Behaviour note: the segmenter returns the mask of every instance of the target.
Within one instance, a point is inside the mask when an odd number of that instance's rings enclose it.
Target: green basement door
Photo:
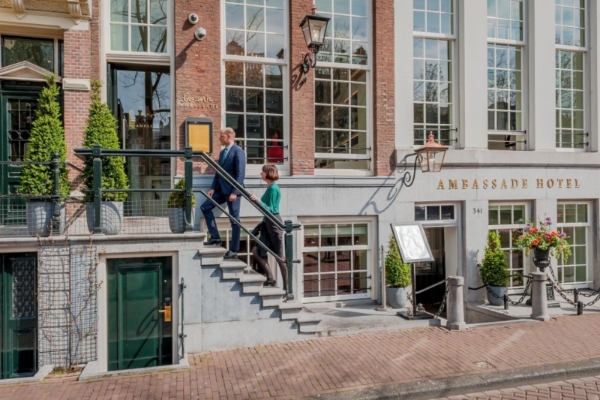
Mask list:
[[[107,261],[108,283],[108,371],[150,367],[173,364],[172,305],[172,257],[150,257],[148,258],[112,259]]]
[[[0,379],[34,376],[37,370],[37,306],[36,294],[37,258],[35,253],[17,253],[0,255],[0,343]]]

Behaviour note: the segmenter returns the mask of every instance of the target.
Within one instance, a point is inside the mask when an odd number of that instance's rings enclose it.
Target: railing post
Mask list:
[[[62,233],[61,220],[60,190],[60,163],[59,159],[60,155],[57,151],[53,155],[53,159],[51,163],[53,170],[54,184],[52,197],[53,205],[52,227],[52,231],[53,235],[59,235]]]
[[[288,280],[287,289],[287,300],[294,300],[293,285],[294,280],[293,267],[293,233],[292,235],[293,227],[293,223],[289,220],[285,220],[285,253],[286,259]]]
[[[187,146],[189,147],[185,147],[185,162],[184,167],[185,189],[186,200],[185,209],[185,232],[193,232],[192,210],[192,206],[193,186],[193,152],[192,147]]]
[[[531,297],[532,303],[532,309],[531,318],[537,320],[546,322],[550,320],[547,304],[546,288],[547,276],[545,272],[541,272],[532,272],[533,279],[532,286],[532,293]]]
[[[94,204],[94,208],[95,220],[94,225],[93,234],[102,234],[101,221],[101,211],[102,189],[102,158],[101,160],[102,149],[100,145],[92,145],[93,167],[93,182]]]
[[[454,277],[448,277],[447,283],[448,287],[447,310],[447,321],[446,328],[452,330],[465,330],[467,327],[465,322],[464,313],[463,295],[464,277],[460,276],[456,276]]]

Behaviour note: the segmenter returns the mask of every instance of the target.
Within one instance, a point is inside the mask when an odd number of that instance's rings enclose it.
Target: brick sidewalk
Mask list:
[[[292,342],[214,352],[190,357],[191,370],[104,379],[90,382],[79,382],[68,379],[53,379],[47,382],[14,386],[0,386],[0,399],[68,400],[73,399],[237,399],[294,398],[334,392],[496,371],[504,371],[524,367],[582,360],[600,357],[600,315],[588,315],[553,318],[550,323],[525,323],[483,328],[462,332],[451,332],[439,327],[361,334],[352,336]]]

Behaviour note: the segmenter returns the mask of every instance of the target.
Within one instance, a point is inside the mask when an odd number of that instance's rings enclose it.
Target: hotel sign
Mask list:
[[[182,97],[177,99],[177,105],[178,107],[194,109],[218,109],[218,103],[214,101],[213,96],[191,96],[187,93]]]
[[[437,188],[439,190],[475,189],[493,190],[498,189],[528,189],[532,187],[539,189],[580,189],[580,183],[578,179],[567,178],[545,179],[537,179],[533,180],[525,179],[516,179],[511,179],[450,179],[446,180],[440,179]]]

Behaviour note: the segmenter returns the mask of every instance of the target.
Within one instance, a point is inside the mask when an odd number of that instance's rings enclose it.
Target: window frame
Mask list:
[[[313,164],[317,159],[336,160],[369,160],[369,169],[354,169],[314,168],[314,175],[329,176],[341,175],[366,176],[372,176],[374,171],[374,152],[373,148],[374,140],[373,136],[374,130],[374,112],[373,67],[374,48],[373,41],[374,30],[373,29],[373,11],[372,6],[367,6],[368,36],[367,43],[367,52],[368,56],[366,64],[339,63],[331,61],[323,61],[319,60],[317,68],[343,69],[354,70],[364,70],[366,73],[366,116],[367,120],[366,133],[366,141],[365,145],[367,149],[366,154],[338,154],[320,153],[316,152],[316,146],[313,146]],[[317,128],[313,122],[313,137],[315,136]],[[313,74],[313,86],[316,78]],[[370,0],[367,4],[371,5]]]
[[[60,77],[64,76],[64,56],[61,62],[60,43],[65,41],[62,36],[52,35],[31,35],[20,33],[16,34],[6,33],[0,33],[0,69],[9,66],[4,64],[4,40],[7,38],[43,40],[49,41],[53,41],[53,58],[54,70],[50,71]],[[63,70],[61,71],[61,66]]]
[[[565,152],[587,152],[591,151],[590,126],[591,128],[591,96],[590,91],[586,89],[591,80],[591,71],[590,64],[591,58],[589,53],[590,49],[589,45],[591,37],[590,32],[591,27],[590,23],[591,19],[589,1],[587,0],[585,4],[585,46],[574,46],[555,43],[555,54],[559,51],[563,51],[583,54],[583,103],[583,119],[584,125],[583,129],[584,133],[584,144],[583,148],[572,148],[559,147],[555,139],[555,147],[556,151]],[[554,10],[556,14],[556,7],[561,6],[554,3]],[[555,132],[560,129],[555,125]],[[555,32],[557,26],[555,18]],[[555,106],[555,111],[560,110]],[[555,65],[555,71],[557,70]]]
[[[442,143],[450,149],[458,149],[460,146],[459,142],[460,138],[458,127],[460,115],[459,102],[460,97],[458,94],[460,89],[459,82],[459,74],[458,59],[459,53],[458,32],[458,9],[459,5],[457,0],[452,0],[452,22],[453,34],[439,33],[434,33],[414,30],[414,23],[413,26],[413,41],[418,38],[426,40],[430,39],[441,41],[446,41],[451,43],[451,52],[450,57],[452,68],[450,80],[452,86],[450,104],[452,108],[450,128],[450,138],[449,143]],[[412,147],[419,147],[425,144],[415,144],[415,123],[413,118],[413,129]],[[428,123],[423,121],[425,142],[429,131],[427,128]],[[411,59],[414,64],[414,43],[411,52]],[[413,3],[411,10],[414,18],[415,9]],[[426,121],[426,111],[424,106],[424,121]],[[438,127],[437,141],[439,142],[439,132],[441,132]],[[413,114],[415,101],[413,96]],[[414,70],[412,80],[414,86]],[[438,100],[437,104],[442,104]],[[427,103],[424,99],[423,104]],[[439,123],[434,125],[440,125]]]
[[[221,113],[222,127],[226,128],[226,119],[227,113],[226,109],[227,95],[225,88],[226,76],[225,62],[236,62],[258,64],[281,67],[283,87],[283,133],[281,138],[282,142],[283,154],[284,159],[282,164],[277,164],[280,175],[286,176],[290,174],[290,99],[289,64],[290,60],[289,47],[285,48],[284,57],[280,59],[261,57],[230,55],[226,54],[227,39],[226,30],[226,20],[225,5],[227,0],[220,0],[221,12],[221,30],[220,34],[221,58],[221,80],[223,89],[221,95]],[[288,45],[290,40],[289,27],[289,21],[290,7],[289,2],[284,1],[283,5],[284,19],[283,23],[284,37],[284,43]],[[258,172],[262,167],[263,163],[253,164],[247,164],[247,171],[254,172]],[[260,115],[267,116],[266,111]],[[265,163],[268,158],[265,152]],[[248,114],[244,110],[243,115]],[[269,139],[265,137],[265,142]],[[242,5],[247,6],[243,2]]]
[[[488,149],[490,148],[490,139],[495,141],[491,143],[505,143],[505,149],[490,149],[501,151],[527,151],[530,142],[528,125],[529,121],[528,103],[529,99],[529,60],[528,53],[529,47],[528,22],[529,14],[526,0],[519,0],[523,6],[522,24],[523,40],[492,38],[488,36],[486,30],[486,58],[489,45],[497,45],[520,48],[521,56],[521,129],[513,131],[507,130],[495,130],[486,129]],[[506,146],[506,143],[511,143],[510,140],[491,139],[492,134],[494,136],[514,136],[514,149],[511,149],[512,146]],[[486,25],[490,18],[498,19],[498,17],[488,17],[486,12]],[[490,68],[486,63],[486,75]],[[486,83],[486,92],[490,89]],[[486,107],[488,113],[490,109]],[[494,113],[498,109],[494,109]]]
[[[593,253],[594,249],[593,236],[593,202],[588,201],[566,200],[557,202],[557,215],[558,213],[558,207],[562,205],[586,205],[587,209],[587,223],[571,222],[565,222],[559,223],[557,218],[556,226],[558,231],[562,232],[564,227],[572,228],[581,227],[585,228],[585,232],[586,240],[585,244],[586,248],[586,262],[585,266],[586,274],[586,281],[563,282],[559,281],[562,286],[567,286],[570,288],[588,288],[593,287],[594,283],[593,274]],[[553,266],[556,266],[556,276],[558,280],[562,276],[559,269],[565,267],[559,264],[556,258],[553,262]]]

